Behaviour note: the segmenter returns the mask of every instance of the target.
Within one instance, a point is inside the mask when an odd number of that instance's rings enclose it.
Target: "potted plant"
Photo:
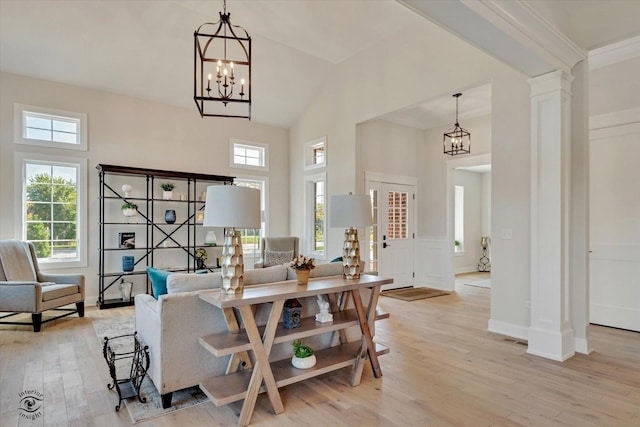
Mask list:
[[[125,201],[121,207],[121,210],[124,216],[129,217],[135,216],[137,213],[137,205],[127,201]]]
[[[171,200],[172,198],[172,190],[173,190],[175,186],[173,183],[169,182],[165,182],[160,184],[160,185],[163,190],[163,199],[166,200]]]
[[[308,346],[303,344],[301,340],[294,340],[293,343],[294,354],[292,358],[292,365],[299,369],[307,369],[315,366],[316,362],[316,357],[312,348]]]
[[[203,248],[200,248],[196,249],[194,257],[195,257],[197,264],[197,268],[200,269],[204,268],[204,263],[208,258],[208,252]]]
[[[309,284],[308,282],[311,270],[315,268],[314,258],[306,257],[302,255],[298,255],[290,264],[296,271],[297,276],[298,284],[303,285]]]

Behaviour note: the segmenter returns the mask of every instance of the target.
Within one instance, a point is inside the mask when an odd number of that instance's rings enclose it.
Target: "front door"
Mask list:
[[[392,277],[395,282],[391,285],[384,285],[382,290],[394,288],[413,286],[414,274],[414,221],[413,216],[414,192],[414,186],[401,184],[381,183],[377,194],[378,214],[376,243],[377,249],[379,274],[384,277]]]

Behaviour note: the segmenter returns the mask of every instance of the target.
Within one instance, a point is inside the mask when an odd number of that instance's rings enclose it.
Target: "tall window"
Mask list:
[[[312,253],[316,258],[322,259],[326,259],[326,175],[324,173],[305,177],[306,184],[306,202],[305,207],[306,227],[305,236],[308,243],[308,251]]]
[[[267,148],[265,145],[256,143],[248,143],[236,140],[231,140],[231,167],[239,167],[252,169],[265,170],[267,169]]]
[[[246,229],[240,230],[242,238],[243,251],[243,255],[246,265],[252,265],[260,259],[260,239],[266,235],[266,220],[265,216],[266,208],[266,179],[236,179],[234,182],[239,186],[254,188],[260,190],[261,204],[261,229]]]
[[[63,111],[19,104],[14,104],[15,133],[16,143],[68,149],[87,150],[86,125],[87,118],[86,114]]]
[[[74,263],[84,262],[85,251],[83,241],[86,214],[82,208],[81,200],[85,199],[86,190],[83,185],[85,173],[83,164],[48,160],[44,158],[36,159],[31,156],[21,160],[23,189],[22,194],[22,238],[34,244],[39,262],[50,263]]]
[[[454,195],[455,199],[454,210],[455,211],[454,224],[455,252],[464,252],[464,186],[455,186],[455,191]]]

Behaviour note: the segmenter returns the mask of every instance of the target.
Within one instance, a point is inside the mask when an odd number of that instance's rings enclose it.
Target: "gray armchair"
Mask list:
[[[39,271],[34,245],[30,243],[16,240],[0,240],[0,312],[11,312],[0,317],[0,324],[32,325],[34,332],[39,332],[42,324],[62,317],[77,313],[79,317],[84,317],[84,307],[85,289],[84,276],[79,274],[49,274]],[[20,313],[31,313],[33,322],[14,322],[1,320],[16,315]],[[42,321],[42,311],[55,310],[65,313]],[[59,308],[75,303],[76,308]]]
[[[260,261],[254,264],[254,268],[262,268],[281,264],[292,261],[299,253],[299,237],[266,237],[261,239],[261,257]]]

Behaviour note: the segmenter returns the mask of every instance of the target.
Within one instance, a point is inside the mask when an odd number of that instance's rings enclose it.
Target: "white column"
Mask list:
[[[571,324],[571,268],[570,264],[571,234],[570,226],[571,204],[571,84],[573,77],[559,70],[528,80],[531,87],[531,302],[531,320],[528,335],[528,353],[559,361],[565,360],[574,355],[574,334]]]

